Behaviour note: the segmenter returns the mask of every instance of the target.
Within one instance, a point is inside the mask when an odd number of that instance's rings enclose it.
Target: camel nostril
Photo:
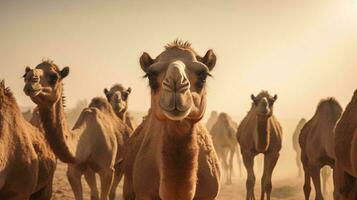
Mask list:
[[[186,78],[186,80],[177,86],[177,91],[182,92],[183,92],[187,91],[190,87],[190,83]]]

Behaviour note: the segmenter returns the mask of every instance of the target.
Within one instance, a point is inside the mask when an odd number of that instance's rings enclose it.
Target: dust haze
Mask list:
[[[273,176],[275,199],[303,199],[302,179],[297,178],[297,168],[295,164],[295,153],[292,147],[292,133],[301,118],[311,119],[320,99],[331,96],[335,98],[345,107],[357,85],[357,55],[357,0],[326,0],[251,1],[239,0],[211,1],[197,0],[166,1],[162,0],[144,1],[115,0],[105,1],[24,1],[16,0],[10,1],[0,0],[0,79],[4,79],[14,93],[18,103],[25,111],[36,106],[22,91],[24,85],[22,77],[26,66],[34,67],[44,58],[53,59],[60,67],[69,66],[72,74],[66,79],[64,87],[68,112],[72,111],[73,119],[79,114],[79,108],[96,96],[104,96],[103,89],[109,88],[116,83],[120,83],[133,89],[130,98],[129,111],[134,113],[135,123],[139,124],[150,105],[150,89],[139,64],[139,57],[143,52],[147,52],[154,57],[162,51],[165,44],[177,38],[190,41],[199,54],[204,54],[207,49],[213,49],[217,56],[217,64],[212,73],[213,77],[208,79],[208,106],[204,120],[206,121],[213,110],[227,113],[239,124],[251,106],[250,94],[257,94],[262,90],[268,90],[279,97],[275,105],[275,112],[282,125],[284,134],[281,155]],[[240,176],[235,161],[234,185],[223,186],[220,199],[235,199],[239,194],[243,200],[246,175]],[[57,176],[56,180],[64,182],[54,193],[54,199],[66,197],[73,198],[65,177]],[[261,171],[256,165],[256,190],[260,188]],[[59,174],[65,168],[59,166]]]

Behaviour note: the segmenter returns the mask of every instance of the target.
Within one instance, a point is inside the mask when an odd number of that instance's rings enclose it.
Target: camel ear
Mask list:
[[[25,74],[21,77],[25,78],[27,74],[31,69],[29,66],[26,66],[25,70]]]
[[[154,63],[154,59],[152,59],[148,53],[144,52],[140,58],[140,63],[141,67],[144,72],[147,72],[148,68]]]
[[[274,102],[277,100],[278,96],[275,94],[273,98]]]
[[[216,56],[211,48],[210,50],[208,50],[203,58],[198,56],[197,59],[199,61],[203,63],[208,67],[209,71],[210,71],[215,67],[216,61]]]
[[[276,94],[275,94],[272,99],[267,100],[269,101],[269,104],[270,106],[274,104],[278,97]]]
[[[127,90],[127,92],[129,95],[132,91],[131,87],[130,86]]]
[[[68,76],[70,71],[68,66],[66,67],[64,67],[60,72],[61,79],[62,79]]]
[[[109,102],[110,99],[109,92],[107,88],[104,88],[104,93],[106,97],[108,100]]]
[[[254,104],[257,105],[256,98],[253,93],[252,95],[251,93],[251,98]]]

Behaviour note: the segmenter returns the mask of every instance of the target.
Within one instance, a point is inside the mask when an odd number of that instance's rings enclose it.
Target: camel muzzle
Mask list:
[[[181,119],[187,117],[191,109],[193,102],[190,90],[190,82],[189,82],[185,72],[185,66],[183,62],[179,61],[172,62],[168,67],[165,78],[162,84],[162,91],[160,99],[160,106],[163,110],[166,115],[170,118]]]

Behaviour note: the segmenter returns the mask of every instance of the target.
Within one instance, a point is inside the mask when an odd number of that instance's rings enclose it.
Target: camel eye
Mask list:
[[[275,100],[273,99],[269,99],[268,102],[269,106],[272,106],[275,102]]]
[[[49,82],[51,85],[55,85],[57,83],[58,79],[58,78],[57,74],[50,74],[49,77]]]
[[[124,101],[128,99],[129,93],[127,92],[122,92],[122,98]]]
[[[158,73],[153,71],[149,71],[145,76],[146,78],[147,76],[149,80],[149,84],[152,90],[156,91],[159,87],[159,85],[157,81]]]
[[[204,86],[206,82],[206,80],[209,75],[210,74],[206,71],[202,71],[198,73],[197,76],[197,81],[196,85],[198,89],[202,89]]]

